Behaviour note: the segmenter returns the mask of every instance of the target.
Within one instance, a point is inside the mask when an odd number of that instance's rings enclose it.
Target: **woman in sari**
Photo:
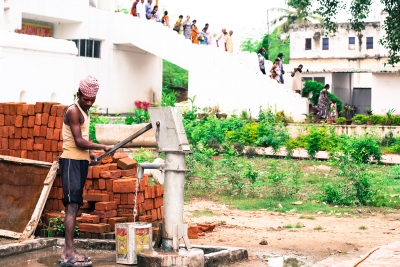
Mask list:
[[[187,18],[184,22],[183,25],[184,35],[186,39],[191,39],[192,29],[191,27],[190,16],[187,16]]]
[[[192,43],[195,44],[199,44],[198,36],[199,32],[197,27],[196,24],[197,21],[195,20],[193,20],[191,28],[192,30],[191,35]]]
[[[330,86],[329,84],[326,84],[324,88],[322,90],[319,97],[318,102],[318,108],[317,106],[318,111],[317,115],[324,119],[330,118],[329,108],[331,101],[329,100],[328,93]]]
[[[277,83],[281,84],[280,80],[280,76],[281,72],[279,66],[279,61],[281,60],[277,59],[276,59],[270,70],[270,78],[277,81]]]

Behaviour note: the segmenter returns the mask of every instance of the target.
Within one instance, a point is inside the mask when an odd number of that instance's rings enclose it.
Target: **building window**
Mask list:
[[[323,43],[322,50],[329,50],[329,38],[322,38]]]
[[[348,46],[349,44],[348,49],[351,50],[355,50],[355,37],[349,37],[349,41]]]
[[[373,37],[367,37],[367,42],[366,43],[367,49],[373,49]]]
[[[305,50],[311,50],[311,38],[306,38],[305,41]]]
[[[76,45],[76,46],[78,49],[78,56],[85,57],[101,58],[100,57],[100,53],[101,41],[91,40],[83,39],[79,39],[81,40],[70,40],[73,41]]]

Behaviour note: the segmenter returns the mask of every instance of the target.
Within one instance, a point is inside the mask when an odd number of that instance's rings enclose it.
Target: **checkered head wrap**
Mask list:
[[[94,97],[97,95],[99,88],[98,80],[92,76],[90,75],[84,79],[80,81],[79,88],[82,94],[88,97]]]

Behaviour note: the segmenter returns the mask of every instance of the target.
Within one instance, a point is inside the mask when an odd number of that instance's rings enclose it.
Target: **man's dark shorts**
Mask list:
[[[59,167],[61,175],[62,180],[62,184],[64,196],[62,200],[65,207],[70,203],[76,203],[82,206],[83,204],[83,197],[82,195],[88,172],[89,161],[85,160],[78,160],[59,158]]]

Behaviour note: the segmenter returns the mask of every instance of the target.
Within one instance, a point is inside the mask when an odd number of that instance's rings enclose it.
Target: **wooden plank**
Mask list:
[[[31,217],[31,219],[28,223],[24,230],[19,239],[24,240],[28,238],[33,234],[36,229],[37,225],[39,221],[49,194],[53,184],[55,177],[56,179],[57,172],[59,165],[57,161],[54,161],[46,178],[44,182],[44,186],[42,190],[41,194],[35,209]]]
[[[22,234],[20,233],[15,232],[7,230],[0,230],[0,236],[3,236],[11,238],[19,239]]]
[[[27,159],[15,157],[0,155],[0,161],[5,161],[14,163],[19,164],[29,164],[44,167],[50,168],[52,165],[52,163]]]

